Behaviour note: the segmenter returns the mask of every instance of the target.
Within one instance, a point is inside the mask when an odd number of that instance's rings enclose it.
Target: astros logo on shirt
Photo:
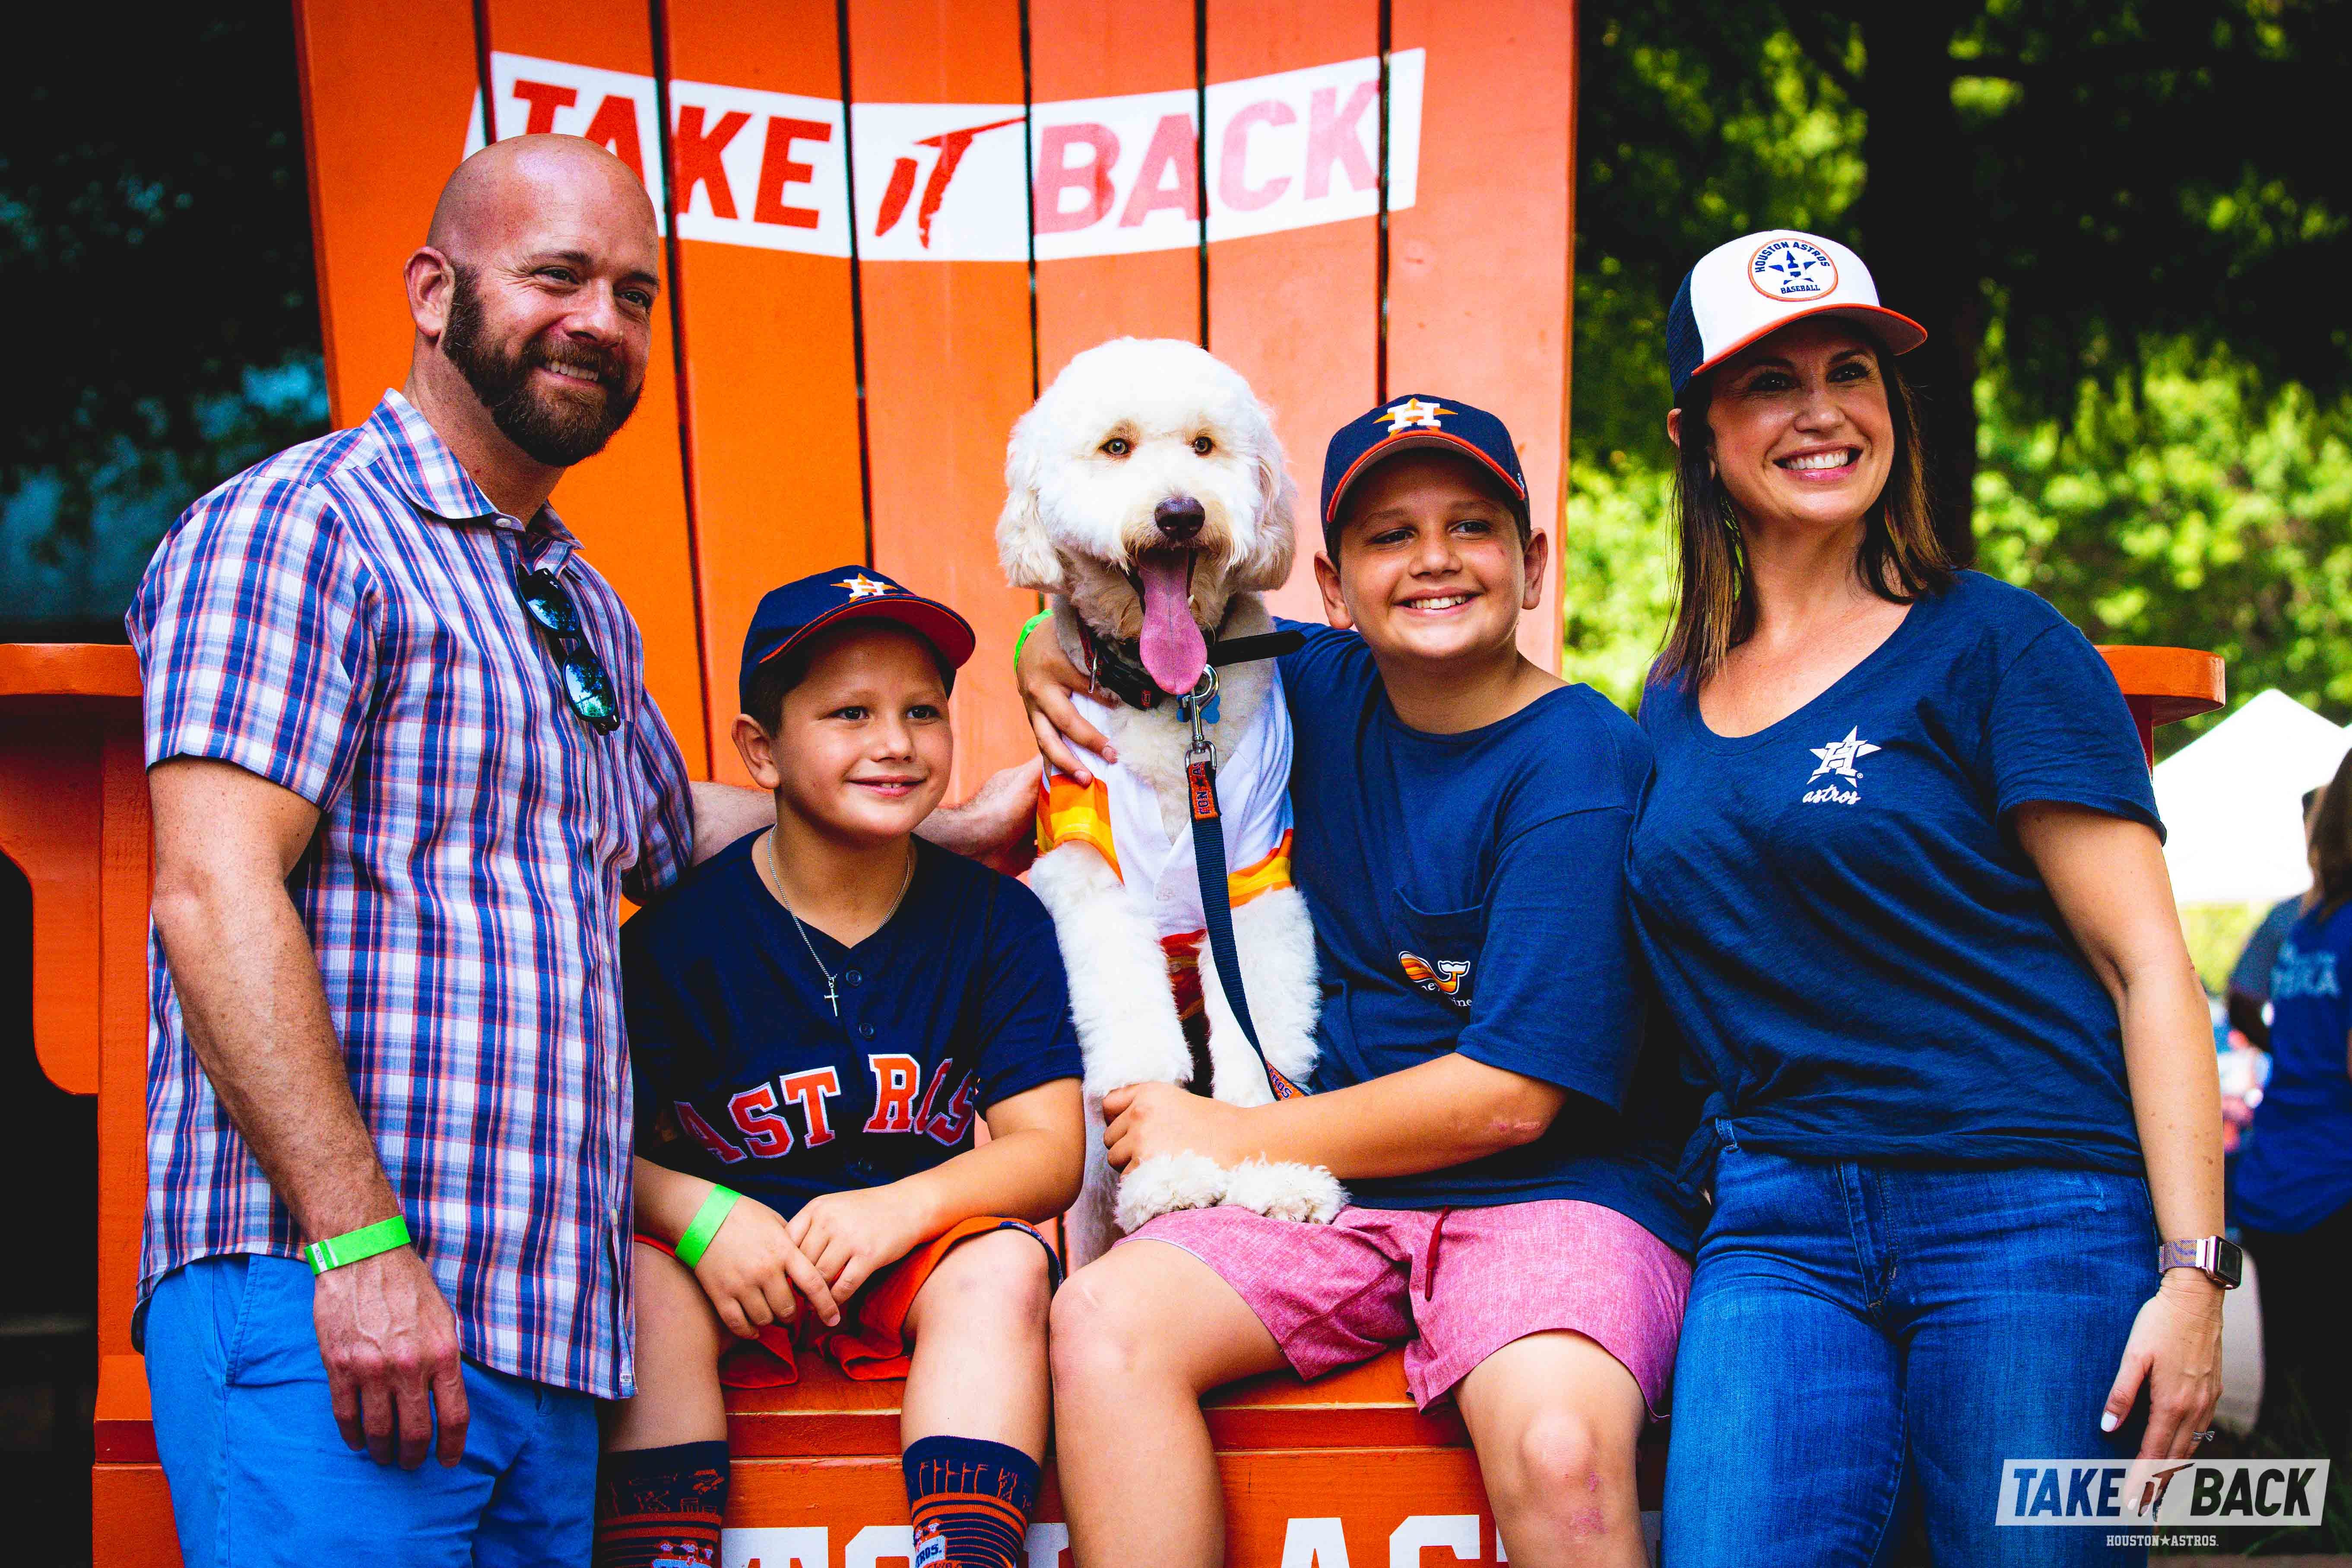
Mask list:
[[[1433,963],[1409,951],[1399,950],[1398,957],[1402,972],[1407,979],[1429,994],[1441,995],[1454,1006],[1467,1008],[1471,999],[1462,991],[1472,968],[1471,961],[1439,959]]]
[[[1801,798],[1807,804],[1832,802],[1849,805],[1859,803],[1862,774],[1853,764],[1863,757],[1880,752],[1884,748],[1859,738],[1858,727],[1851,727],[1847,736],[1820,748],[1808,748],[1820,763],[1806,782],[1809,786],[1824,775],[1832,775],[1828,784],[1808,789]]]

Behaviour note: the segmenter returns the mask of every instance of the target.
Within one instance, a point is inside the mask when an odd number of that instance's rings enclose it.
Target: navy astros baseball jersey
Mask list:
[[[808,926],[808,945],[757,874],[754,833],[723,849],[623,928],[621,952],[640,1152],[660,1163],[728,1184],[789,1216],[819,1194],[883,1184],[933,1166],[971,1145],[973,1121],[998,1101],[1083,1070],[1051,921],[1035,896],[1017,881],[917,838],[917,870],[899,910],[879,931],[851,949]]]

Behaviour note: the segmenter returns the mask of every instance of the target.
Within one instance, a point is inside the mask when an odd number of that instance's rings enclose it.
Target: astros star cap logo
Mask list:
[[[1349,421],[1333,435],[1326,449],[1322,488],[1322,516],[1327,531],[1336,522],[1342,496],[1370,468],[1402,453],[1423,448],[1449,452],[1472,459],[1491,472],[1517,507],[1525,505],[1528,489],[1512,437],[1500,418],[1470,404],[1420,391],[1395,396]]]
[[[946,671],[959,668],[971,658],[976,639],[969,622],[946,605],[853,562],[814,572],[770,591],[761,598],[746,630],[739,671],[739,694],[744,712],[752,712],[752,685],[761,667],[824,629],[849,622],[880,620],[903,625],[930,642]]]
[[[1442,429],[1441,417],[1454,415],[1457,411],[1444,407],[1435,402],[1426,402],[1413,396],[1374,416],[1378,421],[1388,424],[1392,435],[1412,427]]]

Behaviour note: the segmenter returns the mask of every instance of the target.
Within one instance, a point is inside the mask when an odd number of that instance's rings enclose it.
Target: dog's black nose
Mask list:
[[[1163,500],[1155,508],[1155,522],[1160,531],[1170,540],[1180,542],[1189,542],[1198,535],[1204,523],[1204,510],[1198,500],[1188,496],[1179,496]]]

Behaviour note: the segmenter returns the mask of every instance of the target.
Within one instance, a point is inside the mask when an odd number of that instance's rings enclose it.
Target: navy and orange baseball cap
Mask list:
[[[1528,509],[1528,488],[1509,431],[1499,417],[1461,401],[1416,393],[1392,400],[1350,422],[1333,436],[1328,448],[1322,485],[1322,522],[1328,537],[1348,489],[1381,462],[1408,450],[1446,449],[1470,458],[1487,469],[1502,483],[1523,513]]]
[[[961,668],[971,657],[977,642],[972,627],[959,613],[941,603],[917,595],[890,579],[864,566],[845,565],[807,576],[771,591],[760,602],[746,635],[739,678],[739,698],[745,711],[750,710],[751,688],[760,668],[824,630],[857,618],[881,618],[901,623],[930,641],[950,669]]]

